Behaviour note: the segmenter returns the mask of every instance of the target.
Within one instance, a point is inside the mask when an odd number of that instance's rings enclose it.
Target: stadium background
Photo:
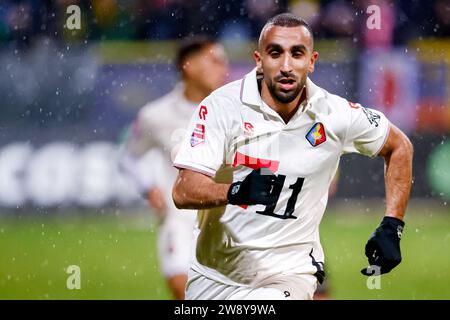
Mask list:
[[[415,147],[414,164],[414,181],[402,247],[404,261],[392,273],[383,276],[380,290],[369,290],[359,270],[366,265],[364,243],[378,224],[384,211],[383,163],[381,159],[372,160],[358,156],[344,156],[341,161],[337,193],[331,200],[320,230],[326,253],[331,299],[450,299],[450,265],[450,143],[447,136],[450,131],[450,7],[448,1],[286,1],[264,0],[218,1],[146,0],[124,1],[116,0],[74,1],[5,0],[0,4],[0,299],[170,299],[156,259],[156,221],[138,195],[132,183],[117,170],[118,148],[129,124],[141,106],[169,91],[177,82],[177,72],[171,64],[180,38],[193,33],[206,33],[216,37],[225,45],[230,59],[230,80],[238,79],[253,67],[251,57],[259,31],[267,18],[279,12],[289,11],[300,15],[310,22],[315,33],[319,61],[312,79],[327,90],[382,111],[410,136]],[[67,17],[66,8],[75,3],[81,8],[81,30],[69,30],[64,27]],[[81,270],[81,290],[69,290],[66,286],[68,265],[78,265]],[[381,30],[371,30],[366,27],[368,5],[377,5],[381,10]]]

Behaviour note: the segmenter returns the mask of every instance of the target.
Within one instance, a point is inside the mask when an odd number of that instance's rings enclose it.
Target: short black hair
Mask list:
[[[259,45],[261,44],[262,36],[266,28],[273,25],[273,26],[290,27],[295,27],[302,26],[306,28],[309,32],[311,35],[312,41],[313,39],[313,33],[312,29],[308,23],[302,18],[295,15],[291,13],[281,13],[269,19],[264,26],[261,31],[258,43]]]
[[[175,60],[175,64],[179,71],[183,73],[183,66],[187,58],[193,54],[197,53],[206,47],[217,43],[217,41],[212,38],[205,35],[197,35],[193,36],[187,37],[182,40],[177,52]]]

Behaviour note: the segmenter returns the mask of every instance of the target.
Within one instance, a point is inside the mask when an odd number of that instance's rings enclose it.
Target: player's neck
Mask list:
[[[303,87],[301,92],[296,99],[289,103],[283,103],[275,99],[271,94],[266,84],[262,80],[261,93],[261,97],[264,102],[271,108],[278,113],[283,120],[287,124],[297,111],[303,101],[307,99],[306,92],[306,87]]]
[[[184,84],[184,95],[187,100],[196,104],[200,103],[206,96],[208,96],[209,92],[204,92],[206,91],[201,88],[199,88],[199,86],[194,84],[190,81],[185,81]]]

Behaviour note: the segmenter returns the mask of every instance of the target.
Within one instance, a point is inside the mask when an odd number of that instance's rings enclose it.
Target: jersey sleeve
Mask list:
[[[229,115],[218,100],[211,96],[207,96],[196,109],[191,119],[187,130],[174,161],[174,166],[178,168],[190,169],[211,176],[215,176],[216,171],[225,163],[226,150],[228,143],[229,123]]]
[[[366,108],[357,103],[348,102],[349,114],[349,123],[343,149],[343,153],[357,153],[371,157],[375,156],[379,153],[387,139],[390,125],[389,121],[383,113],[374,109]]]

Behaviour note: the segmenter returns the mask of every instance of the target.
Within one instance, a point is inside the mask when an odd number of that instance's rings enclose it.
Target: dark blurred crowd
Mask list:
[[[56,0],[0,0],[0,42],[15,41],[27,43],[37,36],[42,35],[62,39],[106,40],[119,39],[177,39],[192,33],[204,33],[233,40],[255,39],[266,20],[277,13],[289,11],[304,17],[312,26],[317,38],[338,38],[347,37],[364,45],[380,44],[384,45],[401,44],[412,38],[450,36],[450,0],[410,0],[357,0],[353,1],[335,0],[234,0],[221,1],[215,0]],[[69,32],[64,26],[68,16],[66,12],[67,6],[77,4],[81,9],[81,31]],[[369,14],[366,9],[371,5],[376,5],[380,8],[381,18],[381,31],[368,36],[366,25]]]

